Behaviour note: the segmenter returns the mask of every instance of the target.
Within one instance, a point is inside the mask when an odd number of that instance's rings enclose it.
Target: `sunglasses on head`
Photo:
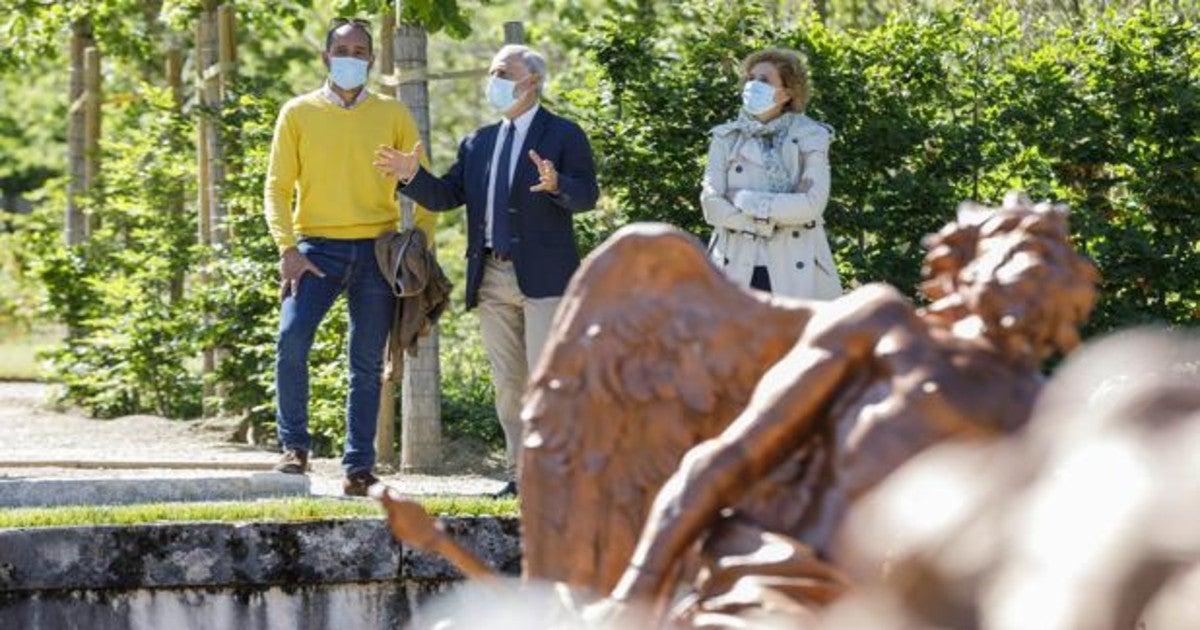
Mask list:
[[[371,25],[368,19],[358,18],[335,17],[330,20],[329,28],[333,29],[346,24],[354,24],[368,30],[370,29]]]

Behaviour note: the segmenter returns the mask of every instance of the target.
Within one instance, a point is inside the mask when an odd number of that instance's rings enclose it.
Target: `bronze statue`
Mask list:
[[[723,278],[692,237],[667,226],[625,227],[589,257],[568,288],[547,348],[535,370],[525,400],[526,437],[521,469],[524,578],[556,581],[621,602],[642,602],[661,611],[680,585],[695,582],[695,591],[669,617],[684,624],[719,624],[726,615],[743,619],[806,615],[838,597],[848,587],[831,542],[849,506],[907,459],[941,439],[997,436],[1023,425],[1041,385],[1040,362],[1055,349],[1070,350],[1093,303],[1097,271],[1069,247],[1065,209],[1010,196],[1001,210],[948,226],[928,240],[922,289],[933,302],[920,310],[887,284],[866,285],[832,302],[803,302],[743,291]]]
[[[820,628],[1037,628],[1107,630],[1138,628],[1161,630],[1200,628],[1200,413],[1200,336],[1139,328],[1089,343],[1059,367],[1037,402],[1028,428],[1015,438],[991,444],[947,444],[928,450],[895,473],[857,507],[839,538],[845,567],[856,575],[861,587],[829,611]]]

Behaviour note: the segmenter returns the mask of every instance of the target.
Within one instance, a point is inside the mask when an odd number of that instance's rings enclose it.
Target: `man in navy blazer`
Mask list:
[[[420,142],[409,152],[381,146],[374,162],[382,172],[398,179],[402,193],[430,211],[444,211],[466,204],[468,234],[466,308],[478,307],[482,337],[492,368],[497,413],[506,437],[510,481],[500,494],[516,494],[515,471],[523,430],[519,415],[521,394],[546,342],[552,318],[569,280],[581,262],[574,240],[573,213],[593,209],[599,194],[593,157],[586,135],[578,125],[539,106],[540,96],[547,74],[543,57],[525,46],[509,45],[498,51],[490,66],[487,99],[503,120],[477,130],[461,141],[455,163],[440,178],[419,166]]]

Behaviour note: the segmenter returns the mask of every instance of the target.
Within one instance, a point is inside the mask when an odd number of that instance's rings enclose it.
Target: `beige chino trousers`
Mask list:
[[[531,299],[521,293],[512,261],[501,261],[485,256],[485,265],[479,293],[478,310],[482,340],[492,368],[496,412],[506,438],[506,468],[511,479],[516,480],[516,469],[523,437],[523,424],[520,417],[521,401],[531,370],[535,366],[547,341],[552,320],[562,297]]]

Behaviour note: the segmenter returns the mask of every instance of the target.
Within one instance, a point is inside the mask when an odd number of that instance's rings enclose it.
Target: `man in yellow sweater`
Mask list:
[[[418,141],[418,131],[410,112],[398,101],[370,93],[364,86],[374,58],[369,25],[364,21],[338,19],[327,33],[323,58],[330,75],[323,88],[290,100],[282,109],[276,123],[264,196],[265,214],[271,235],[279,248],[282,302],[276,362],[277,414],[278,437],[284,452],[275,470],[298,474],[306,472],[311,441],[308,429],[308,356],[318,325],[340,294],[346,293],[350,320],[349,357],[350,376],[343,488],[347,495],[365,495],[368,487],[377,481],[372,472],[375,459],[374,442],[380,397],[384,348],[397,302],[375,260],[373,240],[384,231],[396,229],[399,216],[395,179],[380,173],[370,165],[376,148],[381,145],[407,149]],[[431,242],[435,216],[417,207],[415,220]]]

